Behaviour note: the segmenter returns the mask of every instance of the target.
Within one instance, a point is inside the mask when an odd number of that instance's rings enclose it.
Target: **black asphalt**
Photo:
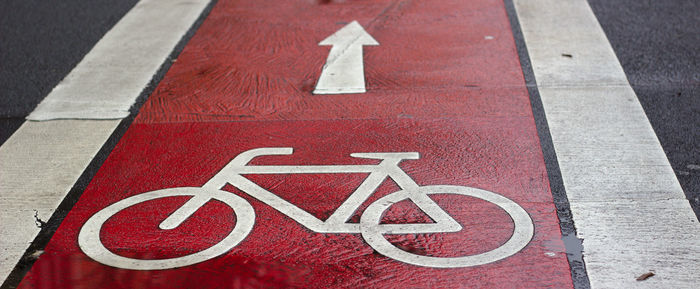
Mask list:
[[[588,0],[616,53],[632,86],[636,93],[654,129],[696,215],[700,220],[700,0],[614,0]]]

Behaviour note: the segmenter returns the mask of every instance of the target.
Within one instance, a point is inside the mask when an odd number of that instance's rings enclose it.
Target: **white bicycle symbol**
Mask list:
[[[351,157],[382,160],[378,165],[271,166],[251,166],[246,164],[253,158],[266,155],[291,155],[293,148],[259,148],[240,153],[202,187],[178,187],[146,192],[116,202],[93,215],[81,228],[78,239],[79,246],[86,255],[103,264],[124,269],[143,270],[169,269],[191,265],[211,259],[225,253],[243,241],[252,229],[255,222],[255,213],[252,206],[244,199],[234,194],[220,190],[225,184],[230,184],[282,213],[311,230],[320,233],[360,233],[366,242],[379,253],[392,259],[419,266],[449,268],[475,266],[494,262],[508,257],[518,252],[530,242],[534,232],[534,226],[528,213],[519,205],[506,197],[488,191],[464,186],[442,185],[420,186],[397,165],[404,159],[419,159],[418,152],[364,153],[352,153]],[[222,240],[210,248],[189,255],[166,259],[145,260],[123,257],[109,251],[100,240],[100,229],[108,219],[124,209],[143,202],[172,196],[193,196],[189,200],[160,223],[159,227],[164,230],[176,228],[209,201],[215,199],[231,207],[235,212],[237,221],[233,230]],[[492,250],[474,255],[458,257],[438,257],[418,255],[401,250],[390,243],[383,235],[395,234],[444,233],[461,231],[462,227],[430,198],[429,194],[454,194],[474,197],[494,204],[503,209],[512,219],[515,227],[510,238],[502,245]],[[241,175],[248,174],[335,174],[340,173],[369,173],[366,179],[328,219],[323,221],[256,184]],[[435,223],[393,224],[380,224],[384,211],[394,204],[407,199],[411,200],[432,219]],[[401,190],[382,197],[368,206],[357,224],[347,222],[364,201],[368,199],[386,178],[393,179]]]

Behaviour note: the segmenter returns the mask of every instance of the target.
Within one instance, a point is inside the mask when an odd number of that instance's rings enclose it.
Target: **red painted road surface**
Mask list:
[[[457,1],[366,1],[322,4],[309,1],[280,1],[274,5],[260,1],[219,1],[168,73],[51,240],[44,253],[19,286],[23,288],[160,288],[353,287],[503,287],[508,288],[573,287],[528,97],[503,3],[495,0]],[[454,185],[483,189],[503,196],[522,206],[534,223],[534,236],[521,251],[488,264],[454,268],[434,268],[399,262],[374,250],[359,233],[317,233],[233,185],[221,189],[249,202],[256,213],[253,229],[233,250],[192,265],[162,270],[133,270],[104,265],[85,254],[78,244],[78,234],[91,217],[112,204],[143,193],[177,187],[201,187],[241,152],[263,147],[292,147],[294,154],[256,157],[249,165],[377,165],[379,160],[350,157],[351,152],[418,152],[421,158],[403,160],[398,166],[419,185]],[[233,210],[219,201],[209,201],[176,229],[162,231],[157,225],[191,197],[179,196],[145,201],[124,209],[107,219],[98,235],[107,250],[126,258],[155,260],[179,257],[199,252],[220,243],[241,221]],[[452,194],[434,194],[429,197],[464,227],[460,232],[383,235],[396,248],[419,256],[454,257],[475,255],[499,248],[514,234],[514,221],[497,205],[474,197]],[[330,174],[251,174],[244,177],[319,219],[326,220],[366,178],[369,173],[334,173]],[[312,95],[330,48],[317,43],[355,19],[381,44],[364,47],[366,94]],[[381,224],[430,223],[434,221],[408,199],[391,206],[381,219]],[[362,212],[371,203],[402,188],[387,178],[349,219],[358,224]]]

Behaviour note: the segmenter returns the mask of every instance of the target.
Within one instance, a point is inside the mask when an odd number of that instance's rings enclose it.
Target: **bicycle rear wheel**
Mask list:
[[[82,251],[91,258],[100,263],[119,268],[137,270],[158,270],[182,267],[202,262],[223,254],[239,244],[249,233],[252,229],[255,221],[255,214],[251,205],[244,199],[231,193],[217,190],[210,190],[199,187],[178,187],[142,193],[119,201],[103,209],[88,219],[81,229],[78,238],[78,244]],[[108,250],[102,243],[100,239],[100,232],[102,227],[107,220],[122,210],[137,204],[148,201],[163,198],[177,196],[196,196],[204,195],[216,200],[220,201],[233,209],[236,215],[236,224],[233,230],[223,239],[213,246],[199,252],[175,258],[147,260],[136,259],[120,256]]]

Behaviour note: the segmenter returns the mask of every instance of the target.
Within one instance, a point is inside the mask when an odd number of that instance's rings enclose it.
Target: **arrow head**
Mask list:
[[[319,43],[319,45],[338,45],[342,46],[357,45],[380,45],[371,35],[366,32],[360,24],[356,20],[351,22],[342,28]]]

